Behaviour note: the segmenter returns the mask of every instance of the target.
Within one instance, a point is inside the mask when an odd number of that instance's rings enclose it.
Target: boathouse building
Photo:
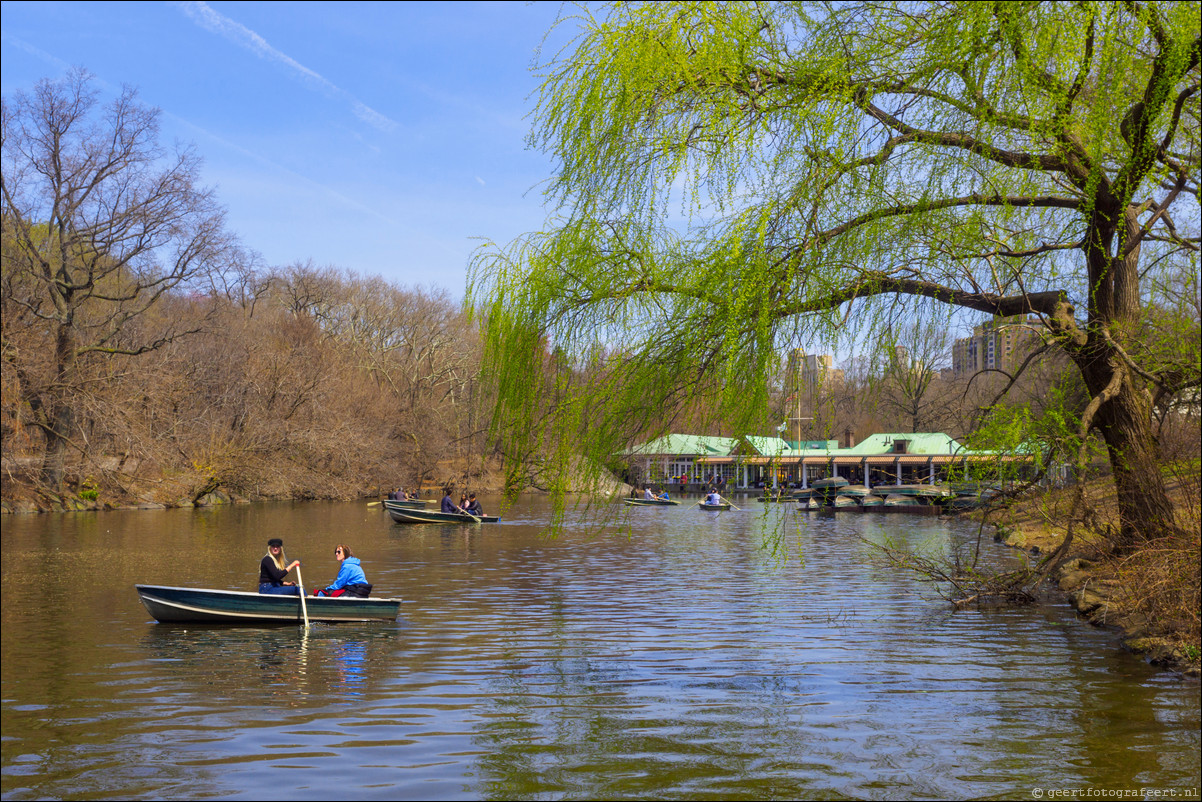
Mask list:
[[[973,451],[944,433],[876,433],[853,446],[841,447],[833,440],[796,442],[774,437],[746,436],[734,438],[671,434],[634,447],[623,454],[630,468],[630,481],[635,484],[655,484],[697,491],[716,481],[729,488],[808,487],[815,480],[835,476],[870,487],[891,484],[934,484],[948,481],[950,474],[992,473],[1006,463],[1031,461],[1028,454],[1002,454],[991,451]]]

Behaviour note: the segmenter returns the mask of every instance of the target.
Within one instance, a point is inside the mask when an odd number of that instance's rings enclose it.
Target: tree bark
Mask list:
[[[77,368],[76,337],[69,322],[59,322],[55,349],[57,381],[51,391],[51,401],[49,405],[47,426],[44,431],[47,443],[42,472],[44,481],[57,492],[61,494],[65,480],[67,451],[75,424],[75,417],[72,394],[77,385]]]
[[[1117,547],[1120,551],[1129,551],[1147,542],[1175,531],[1177,527],[1174,509],[1168,495],[1161,470],[1160,449],[1154,432],[1150,397],[1134,385],[1129,374],[1123,381],[1117,394],[1098,409],[1096,426],[1106,444],[1116,490],[1120,529]]]

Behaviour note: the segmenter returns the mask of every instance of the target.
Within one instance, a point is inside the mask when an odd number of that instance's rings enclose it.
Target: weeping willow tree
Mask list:
[[[624,4],[559,23],[581,26],[575,41],[546,65],[532,139],[558,161],[547,191],[554,211],[547,229],[476,254],[469,298],[485,327],[497,396],[497,425],[511,455],[542,453],[563,469],[572,464],[565,454],[601,459],[620,450],[632,433],[692,399],[706,397],[714,417],[738,426],[765,407],[768,377],[784,347],[870,340],[901,317],[925,313],[931,325],[944,325],[951,310],[1036,318],[1079,371],[1090,400],[1078,413],[1078,436],[1104,439],[1118,492],[1123,545],[1130,547],[1175,525],[1159,466],[1153,408],[1200,384],[1196,349],[1186,359],[1147,324],[1165,269],[1198,273],[1199,3],[884,2]],[[1173,334],[1197,338],[1197,313]]]

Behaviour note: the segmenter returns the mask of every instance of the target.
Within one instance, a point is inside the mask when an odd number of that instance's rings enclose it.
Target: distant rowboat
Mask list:
[[[680,501],[660,499],[630,498],[623,498],[624,503],[631,506],[676,506],[680,504]]]
[[[384,500],[382,503],[386,509],[393,508],[422,508],[426,505],[436,503],[431,499],[411,499],[409,500]]]
[[[702,502],[697,504],[701,510],[708,511],[729,511],[731,508],[731,504],[727,503],[713,504],[707,504]]]
[[[389,514],[396,523],[489,523],[499,521],[499,517],[495,516],[470,515],[465,513],[445,513],[437,511],[396,506],[398,507],[387,507]]]

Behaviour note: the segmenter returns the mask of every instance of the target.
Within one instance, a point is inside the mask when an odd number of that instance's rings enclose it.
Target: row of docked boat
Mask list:
[[[839,477],[832,477],[815,481],[809,488],[793,490],[773,496],[760,497],[761,502],[798,502],[802,510],[840,509],[873,510],[871,509],[950,512],[976,509],[998,492],[994,487],[973,484],[949,485],[920,484],[867,486],[850,484],[849,480]]]

